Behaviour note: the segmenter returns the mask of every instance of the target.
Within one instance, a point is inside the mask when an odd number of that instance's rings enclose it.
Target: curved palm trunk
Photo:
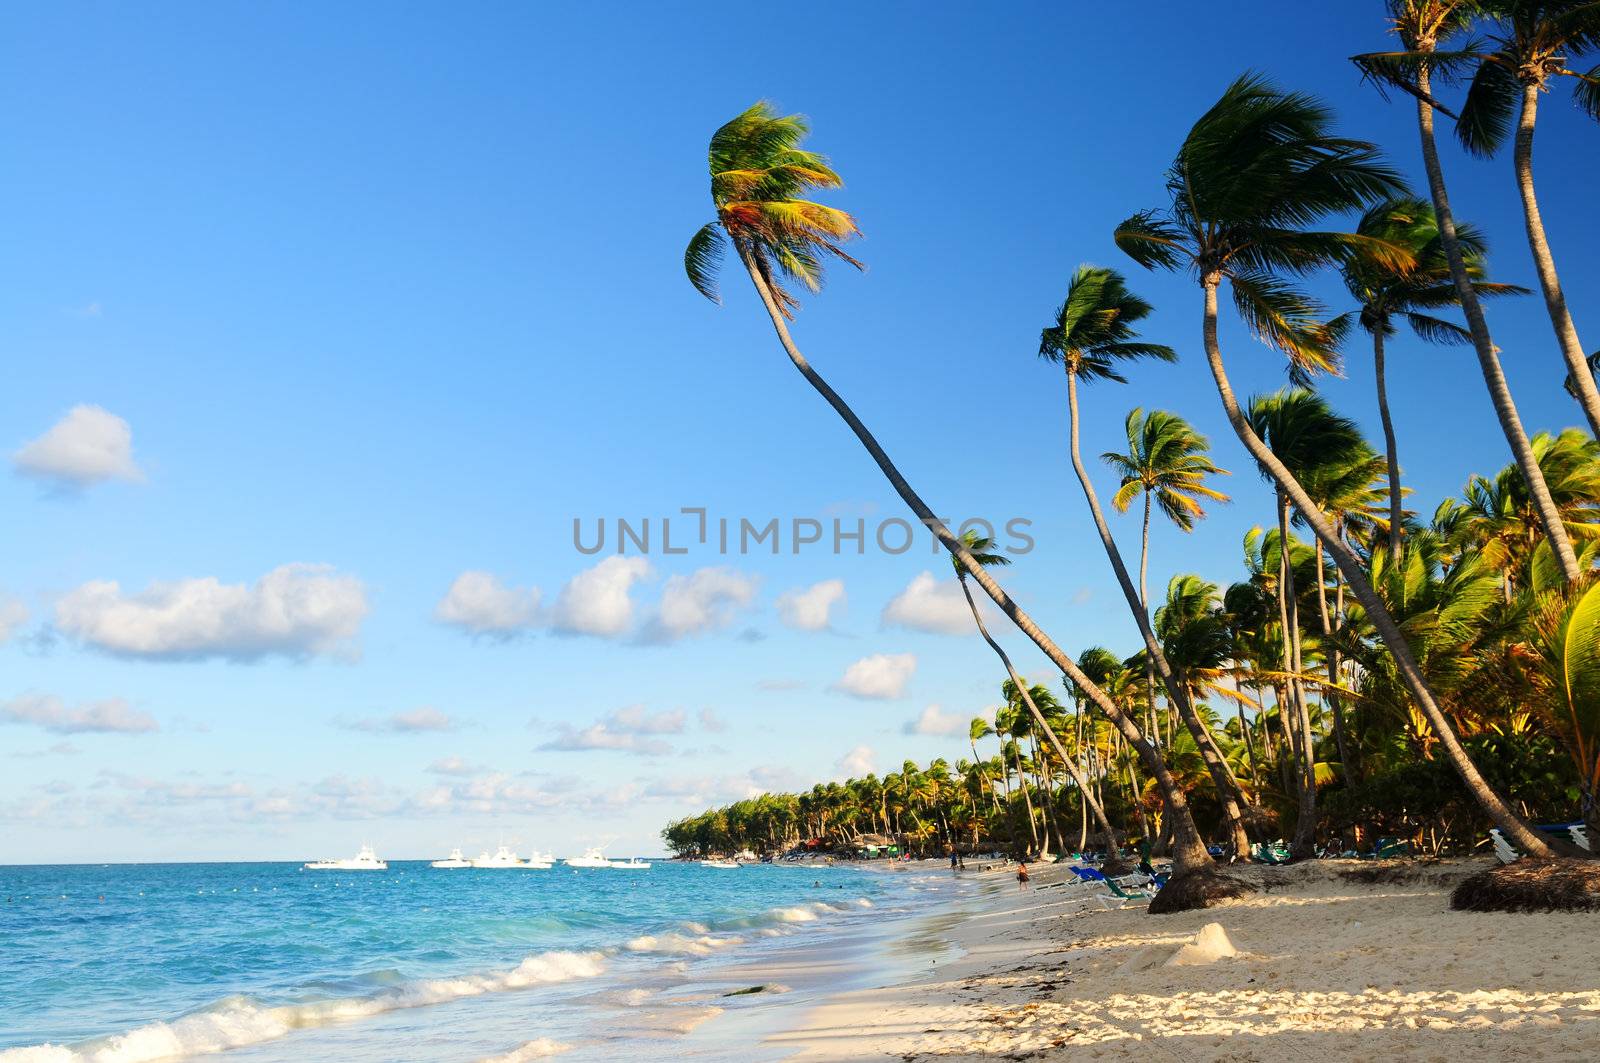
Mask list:
[[[1060,739],[1037,706],[1022,678],[1017,673],[1008,655],[988,631],[964,577],[959,582],[981,636],[1002,662],[1012,683],[1039,728],[1047,735],[1079,792],[1084,804],[1094,816],[1101,830],[1105,832],[1109,855],[1120,851],[1119,835],[1108,819],[1101,804],[1092,793],[1087,779],[1081,771],[1075,759],[1069,756]]]
[[[1576,396],[1594,436],[1600,439],[1600,394],[1567,306],[1551,251],[1548,244],[1535,192],[1532,165],[1533,146],[1540,85],[1528,81],[1523,87],[1521,112],[1513,152],[1515,172],[1523,207],[1527,236],[1548,313],[1564,358],[1575,386]]]
[[[1174,874],[1210,869],[1215,866],[1201,839],[1184,795],[1162,758],[1144,737],[1135,723],[1110,699],[975,560],[962,542],[915,492],[862,421],[802,355],[792,341],[782,313],[747,248],[740,247],[738,252],[764,305],[784,350],[798,371],[846,423],[872,457],[899,496],[951,554],[965,565],[972,578],[1010,619],[1070,679],[1077,684],[1130,743],[1156,779],[1174,821],[1178,841],[1174,848]]]
[[[1575,583],[1582,575],[1564,524],[1536,460],[1507,383],[1479,301],[1466,272],[1435,143],[1432,106],[1421,97],[1417,102],[1422,153],[1442,244],[1485,381],[1498,418],[1527,486],[1542,528],[1567,583]],[[1418,69],[1418,88],[1424,98],[1430,93],[1430,71],[1425,63]]]
[[[1436,703],[1407,641],[1368,579],[1356,554],[1339,538],[1325,516],[1288,469],[1256,435],[1240,407],[1226,373],[1217,338],[1217,288],[1220,278],[1214,274],[1204,277],[1203,341],[1207,359],[1226,415],[1238,438],[1300,511],[1339,568],[1395,662],[1410,693],[1439,736],[1440,745],[1476,801],[1511,843],[1526,854],[1543,857],[1553,856],[1551,847],[1493,791],[1462,747],[1452,727]]]
[[[1400,555],[1403,518],[1402,493],[1396,439],[1387,397],[1385,358],[1385,339],[1381,327],[1373,332],[1374,356],[1377,399],[1384,436],[1388,487],[1390,524],[1387,535],[1391,558],[1397,560]]]
[[[1070,457],[1107,556],[1144,639],[1148,660],[1160,675],[1169,698],[1195,741],[1215,786],[1236,858],[1247,861],[1250,847],[1242,815],[1243,795],[1228,774],[1220,750],[1195,711],[1186,691],[1178,681],[1155,636],[1146,608],[1131,582],[1114,539],[1106,522],[1092,483],[1082,462],[1079,441],[1079,415],[1077,395],[1077,375],[1069,361],[1066,366],[1068,384]]]
[[[1029,785],[1021,757],[1020,746],[1013,741],[1013,756],[1021,790],[1024,798],[1024,803],[1030,830],[1031,846],[1029,856],[1039,850],[1039,837]]]

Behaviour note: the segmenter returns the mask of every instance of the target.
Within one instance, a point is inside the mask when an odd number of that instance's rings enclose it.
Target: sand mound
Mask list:
[[[1234,957],[1239,954],[1225,930],[1219,923],[1213,922],[1205,925],[1196,933],[1191,941],[1180,948],[1166,961],[1166,966],[1185,966],[1210,964],[1222,959]]]
[[[1539,860],[1524,858],[1511,864],[1494,867],[1468,877],[1451,894],[1451,907],[1456,910],[1524,912],[1547,911],[1600,911],[1600,861],[1563,859]]]

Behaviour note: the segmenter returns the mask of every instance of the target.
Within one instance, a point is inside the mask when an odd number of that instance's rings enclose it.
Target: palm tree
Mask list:
[[[1016,671],[1008,655],[987,629],[967,581],[968,572],[964,561],[955,556],[952,561],[959,583],[980,635],[1000,659],[1014,688],[1042,734],[1048,737],[1090,811],[1105,834],[1108,860],[1116,861],[1120,847],[1119,836],[1100,804],[1095,798],[1075,758],[1069,755],[1039,706],[1038,701]],[[990,566],[1005,566],[1010,564],[1010,558],[994,552],[993,538],[980,535],[973,529],[962,534],[961,541],[976,564]],[[973,720],[971,726],[974,754],[979,725],[984,723],[981,718]]]
[[[1253,430],[1231,387],[1217,339],[1219,287],[1227,278],[1236,308],[1258,337],[1287,354],[1301,371],[1333,367],[1337,337],[1316,319],[1321,307],[1278,274],[1300,274],[1342,259],[1355,249],[1404,262],[1404,255],[1363,236],[1301,229],[1333,213],[1361,209],[1401,191],[1400,179],[1371,144],[1332,136],[1328,111],[1308,96],[1280,92],[1255,76],[1238,79],[1190,131],[1167,178],[1171,207],[1132,216],[1117,227],[1116,241],[1133,259],[1150,268],[1192,268],[1203,288],[1203,346],[1224,410],[1239,440],[1295,506],[1336,563],[1397,663],[1417,704],[1439,731],[1446,752],[1468,789],[1512,842],[1532,854],[1547,855],[1552,851],[1488,784],[1449,728],[1403,636],[1372,587],[1355,552],[1346,545],[1301,484]],[[1552,526],[1566,544],[1558,516]]]
[[[1354,422],[1336,415],[1318,395],[1302,389],[1291,389],[1250,400],[1249,423],[1256,436],[1263,440],[1274,455],[1312,495],[1316,484],[1350,465],[1358,465],[1371,453]],[[1283,667],[1296,720],[1300,769],[1300,813],[1291,849],[1299,857],[1314,853],[1315,799],[1315,760],[1309,709],[1302,679],[1304,671],[1297,588],[1290,549],[1279,548],[1278,600],[1281,621],[1285,631]],[[1276,489],[1277,527],[1280,544],[1290,544],[1290,498],[1280,485]],[[1324,636],[1330,626],[1324,609]]]
[[[1543,528],[1566,582],[1575,582],[1581,575],[1577,560],[1541,476],[1469,274],[1449,200],[1434,136],[1432,82],[1435,71],[1448,80],[1470,57],[1470,53],[1439,53],[1439,46],[1469,27],[1478,0],[1386,0],[1390,21],[1405,50],[1354,56],[1353,61],[1380,89],[1392,84],[1415,96],[1421,148],[1441,240],[1481,370],[1501,427],[1538,510]]]
[[[1124,421],[1129,446],[1126,453],[1106,452],[1101,458],[1123,477],[1111,504],[1120,513],[1126,513],[1134,498],[1143,498],[1139,593],[1141,603],[1148,611],[1147,570],[1150,522],[1153,502],[1180,531],[1189,532],[1205,514],[1200,499],[1227,503],[1229,496],[1206,485],[1205,476],[1229,474],[1208,460],[1209,441],[1178,414],[1156,409],[1147,414],[1140,408],[1134,408]]]
[[[1212,773],[1236,855],[1247,859],[1249,844],[1242,815],[1243,795],[1230,785],[1220,751],[1202,726],[1163,655],[1141,593],[1133,586],[1082,459],[1079,441],[1078,381],[1104,379],[1126,382],[1118,370],[1120,363],[1143,358],[1171,361],[1177,357],[1170,347],[1139,341],[1134,325],[1152,312],[1149,304],[1128,290],[1123,276],[1110,269],[1080,266],[1070,281],[1068,291],[1052,325],[1042,330],[1039,356],[1061,364],[1067,378],[1070,457],[1108,559],[1142,635],[1149,658]]]
[[[1539,97],[1556,77],[1571,77],[1577,104],[1592,118],[1600,118],[1600,67],[1585,73],[1569,68],[1579,56],[1600,47],[1600,5],[1590,0],[1491,0],[1483,5],[1492,21],[1491,48],[1475,51],[1473,75],[1457,123],[1457,133],[1468,150],[1481,157],[1491,157],[1504,141],[1514,107],[1521,101],[1513,149],[1514,170],[1524,212],[1526,234],[1550,318],[1578,400],[1594,435],[1600,438],[1600,395],[1566,302],[1536,197],[1532,161]]]
[[[825,258],[832,257],[860,266],[839,244],[858,232],[854,219],[843,211],[798,198],[804,190],[837,188],[843,183],[822,155],[799,148],[809,129],[801,116],[779,116],[763,101],[732,119],[713,134],[708,152],[715,220],[697,231],[686,249],[685,268],[698,291],[718,301],[717,267],[729,242],[748,273],[790,362],[851,429],[904,502],[954,557],[966,564],[971,578],[1067,677],[1080,684],[1096,706],[1116,726],[1156,778],[1176,826],[1174,874],[1211,872],[1215,867],[1195,827],[1184,794],[1153,746],[1105,692],[1088,680],[1074,662],[973,558],[959,539],[912,488],[865,424],[797,349],[786,325],[798,303],[777,278],[796,280],[814,292],[820,286]]]
[[[1346,288],[1359,305],[1354,318],[1372,338],[1378,407],[1384,432],[1389,501],[1389,549],[1398,554],[1403,530],[1402,488],[1396,438],[1388,401],[1385,363],[1387,338],[1397,333],[1396,318],[1403,320],[1422,341],[1443,344],[1470,344],[1470,332],[1427,311],[1460,305],[1460,297],[1450,276],[1450,269],[1433,208],[1415,197],[1402,196],[1377,204],[1364,214],[1356,229],[1357,234],[1403,248],[1412,260],[1406,265],[1387,264],[1367,256],[1350,257],[1340,269]],[[1455,233],[1472,290],[1480,297],[1527,292],[1524,288],[1484,281],[1486,245],[1477,228],[1462,224]]]

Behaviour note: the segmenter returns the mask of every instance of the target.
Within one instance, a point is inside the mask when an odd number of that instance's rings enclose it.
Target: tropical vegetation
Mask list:
[[[1600,5],[1556,0],[1388,0],[1383,6],[1398,47],[1352,57],[1375,87],[1415,102],[1427,196],[1416,195],[1377,144],[1343,134],[1321,102],[1248,73],[1232,82],[1177,146],[1161,202],[1107,228],[1136,266],[1185,273],[1197,283],[1201,326],[1196,342],[1231,430],[1274,501],[1244,541],[1240,577],[1226,587],[1184,571],[1151,593],[1149,527],[1156,512],[1187,533],[1228,496],[1208,441],[1180,411],[1133,409],[1125,415],[1126,447],[1101,454],[1118,478],[1110,509],[1141,514],[1137,580],[1130,571],[1081,449],[1082,403],[1113,401],[1087,384],[1123,381],[1126,365],[1172,363],[1182,351],[1141,338],[1139,327],[1157,311],[1117,269],[1080,266],[1041,336],[1037,354],[1064,372],[1069,466],[1141,640],[1132,647],[1065,650],[1004,589],[993,572],[1009,563],[986,538],[949,530],[860,418],[798,349],[790,330],[803,290],[819,292],[828,260],[861,265],[844,247],[859,231],[850,213],[802,197],[843,184],[826,158],[804,147],[806,121],[759,102],[716,131],[708,153],[715,218],[692,237],[684,264],[695,287],[717,300],[720,257],[731,250],[751,282],[791,363],[858,438],[898,495],[946,547],[979,635],[996,654],[996,701],[973,717],[962,755],[786,794],[764,794],[670,824],[663,836],[682,855],[794,848],[855,851],[883,836],[914,851],[1068,852],[1138,840],[1173,857],[1176,881],[1197,882],[1195,904],[1212,896],[1218,859],[1249,859],[1254,844],[1284,838],[1294,859],[1397,839],[1423,852],[1474,851],[1492,825],[1516,848],[1535,857],[1583,852],[1533,825],[1582,819],[1600,840],[1600,450],[1593,362],[1583,356],[1534,192],[1530,157],[1539,94],[1563,79],[1587,113],[1600,116],[1600,72],[1577,70],[1574,59],[1600,47]],[[1526,430],[1483,314],[1482,300],[1530,294],[1490,278],[1488,241],[1453,214],[1434,136],[1435,114],[1446,115],[1473,152],[1493,155],[1516,114],[1515,172],[1536,273],[1567,373],[1548,382],[1576,398],[1589,429]],[[1471,346],[1508,450],[1504,469],[1470,478],[1453,498],[1423,500],[1403,477],[1409,428],[1393,418],[1387,358],[1413,341]],[[1224,302],[1265,348],[1281,358],[1291,386],[1251,397],[1236,393],[1219,333]],[[1357,334],[1370,343],[1381,439],[1373,441],[1318,388],[1348,357]],[[1003,646],[1013,627],[1060,671],[1059,686],[1024,681]],[[1304,281],[1324,271],[1340,280],[1350,302],[1325,306]],[[1011,628],[989,630],[978,597],[995,604]]]

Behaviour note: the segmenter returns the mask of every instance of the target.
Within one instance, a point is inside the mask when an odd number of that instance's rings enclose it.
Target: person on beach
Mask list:
[[[1029,882],[1029,874],[1026,864],[1019,862],[1016,876],[1019,886],[1019,890],[1027,890]]]

